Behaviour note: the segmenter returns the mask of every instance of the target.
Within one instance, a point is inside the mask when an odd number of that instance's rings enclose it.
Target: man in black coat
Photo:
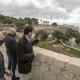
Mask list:
[[[12,79],[13,80],[19,80],[18,76],[17,78],[15,74],[15,73],[17,62],[17,57],[16,53],[17,43],[15,38],[16,34],[16,29],[12,28],[10,28],[9,34],[7,36],[4,40],[6,48],[6,50],[8,57],[8,62],[9,60],[8,65],[8,69],[12,71],[13,72]]]
[[[37,39],[33,41],[31,39],[32,34],[33,30],[34,29],[30,26],[26,27],[24,31],[24,35],[22,36],[18,42],[17,48],[17,52],[18,64],[18,69],[20,74],[25,75],[25,79],[23,75],[21,78],[21,80],[27,80],[28,79],[26,74],[29,74],[31,72],[33,57],[34,59],[33,49],[33,45],[34,45],[40,41]],[[22,77],[23,77],[23,78],[22,79]]]

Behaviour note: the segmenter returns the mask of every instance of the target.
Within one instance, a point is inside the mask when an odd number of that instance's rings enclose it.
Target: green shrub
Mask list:
[[[16,39],[19,40],[20,38],[20,36],[18,35],[16,35]]]
[[[4,36],[7,36],[8,33],[6,32],[2,32]]]
[[[40,30],[36,32],[35,37],[36,38],[38,38],[43,41],[47,39],[48,37],[48,32],[45,30]]]
[[[67,33],[63,33],[59,31],[56,31],[52,33],[53,39],[57,39],[55,40],[60,41],[60,39],[64,41],[64,42],[69,40],[69,35],[68,37]]]

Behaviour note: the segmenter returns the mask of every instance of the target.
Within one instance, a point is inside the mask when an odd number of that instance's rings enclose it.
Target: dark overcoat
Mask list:
[[[16,60],[17,56],[16,54],[17,42],[14,35],[8,34],[6,38],[5,37],[4,41],[6,48],[6,50],[8,57]]]
[[[18,65],[18,69],[19,73],[23,74],[27,74],[31,72],[32,66],[32,62],[34,57],[33,50],[33,45],[35,45],[38,41],[39,40],[35,40],[30,43],[26,38],[25,36],[24,36],[20,38],[18,42],[17,49],[17,53]]]

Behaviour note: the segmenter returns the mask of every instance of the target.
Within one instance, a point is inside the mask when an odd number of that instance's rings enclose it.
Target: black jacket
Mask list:
[[[32,43],[29,42],[25,37],[24,35],[18,42],[17,49],[17,55],[18,63],[18,67],[19,73],[26,74],[30,73],[31,72],[33,57],[34,59],[33,49],[33,45],[34,45],[39,41],[37,40],[32,41]]]
[[[12,57],[15,58],[17,57],[16,54],[17,43],[15,38],[16,37],[10,34],[9,33],[5,39],[4,40],[6,48],[7,54],[7,55]]]

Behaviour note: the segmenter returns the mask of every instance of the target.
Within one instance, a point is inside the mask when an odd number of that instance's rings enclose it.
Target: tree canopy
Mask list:
[[[0,16],[0,23],[5,24],[13,24],[14,23],[18,29],[23,29],[24,28],[26,24],[31,25],[38,25],[38,19],[34,18],[27,17],[23,18],[20,17],[19,19],[17,18],[7,16],[1,15]]]

